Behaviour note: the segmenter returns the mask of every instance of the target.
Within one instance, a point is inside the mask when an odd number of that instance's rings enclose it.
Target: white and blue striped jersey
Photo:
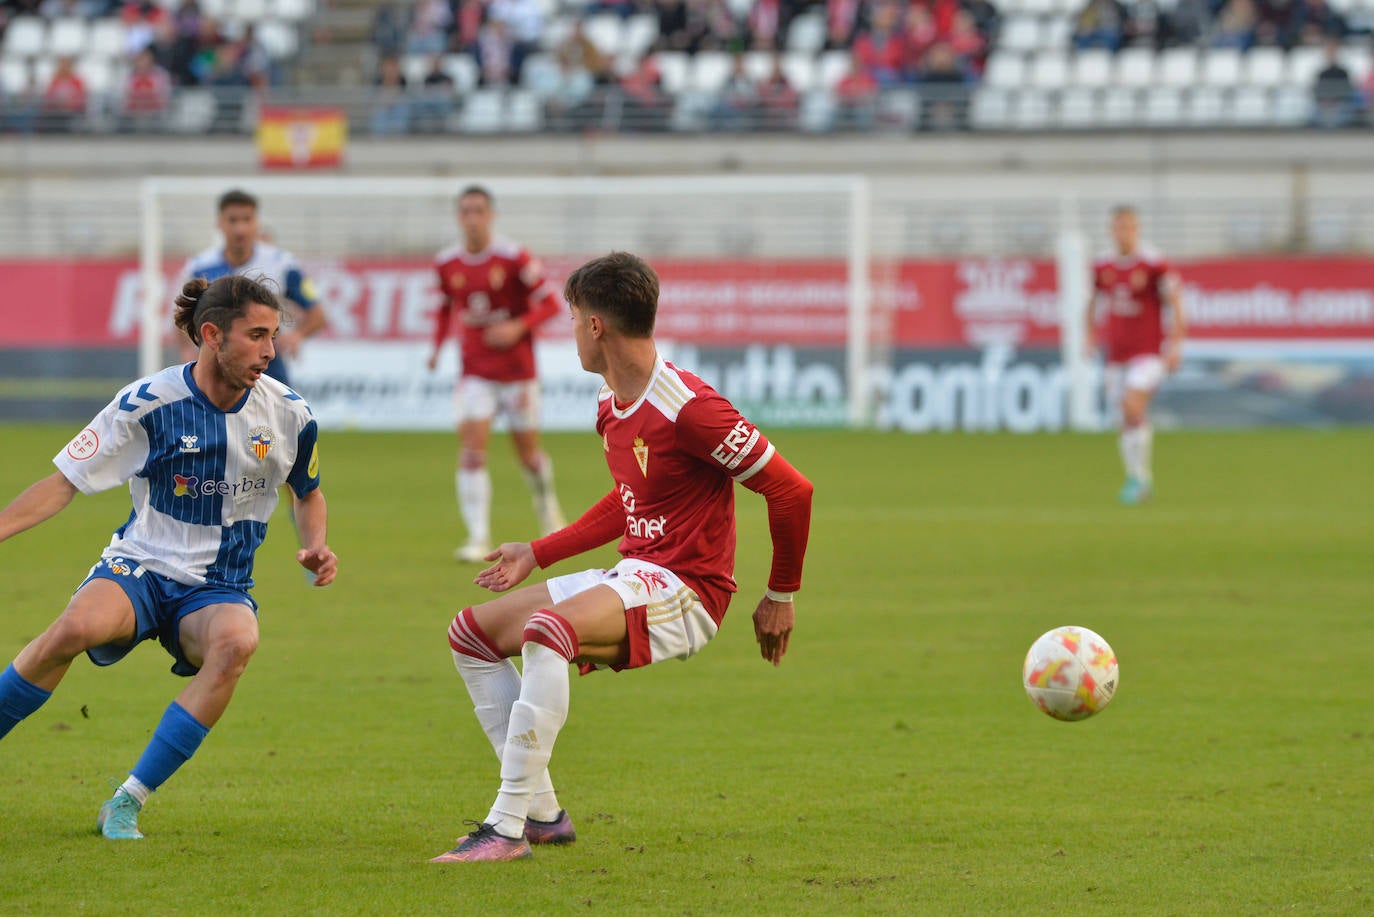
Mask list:
[[[217,407],[195,386],[191,364],[174,366],[130,384],[53,459],[60,472],[83,493],[93,494],[128,482],[133,506],[128,520],[116,530],[102,557],[122,557],[181,583],[221,585],[245,591],[251,588],[254,553],[263,540],[283,482],[301,498],[319,486],[316,423],[306,402],[288,387],[265,375],[228,412]]]
[[[260,281],[264,280],[280,296],[307,310],[314,307],[318,298],[314,287],[294,256],[285,250],[263,242],[257,242],[249,259],[241,265],[233,266],[227,260],[223,247],[215,246],[208,248],[189,259],[181,271],[181,283],[197,277],[212,281],[231,274],[236,274]]]

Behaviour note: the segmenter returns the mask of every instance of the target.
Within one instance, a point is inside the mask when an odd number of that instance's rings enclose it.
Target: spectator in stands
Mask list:
[[[743,29],[725,0],[689,0],[687,11],[687,23],[685,31],[685,50],[692,54],[702,51],[719,51],[736,52],[744,50]]]
[[[547,127],[554,131],[569,131],[581,129],[589,125],[593,116],[592,103],[596,80],[592,73],[583,62],[581,55],[576,53],[564,53],[566,42],[555,56],[555,68],[527,69],[527,79],[532,90],[544,100]]]
[[[1288,47],[1295,39],[1297,31],[1296,21],[1299,11],[1298,0],[1259,0],[1257,7],[1258,15],[1255,34],[1255,44],[1266,46],[1279,46]]]
[[[427,70],[423,78],[421,98],[414,104],[412,126],[416,133],[437,133],[442,131],[447,117],[452,110],[455,93],[455,84],[453,78],[444,68],[443,54],[434,54],[429,58]]]
[[[43,93],[31,63],[27,63],[24,69],[24,84],[18,91],[9,91],[5,93],[2,111],[5,117],[0,126],[4,131],[26,134],[32,133],[38,124],[43,105]]]
[[[1164,17],[1160,26],[1159,46],[1163,47],[1192,45],[1200,41],[1210,28],[1212,19],[1212,12],[1210,0],[1178,0]],[[1291,2],[1291,0],[1279,0],[1279,2]]]
[[[412,8],[406,40],[406,51],[411,54],[430,54],[443,52],[448,42],[448,33],[453,20],[451,10],[446,0],[417,0]]]
[[[254,88],[263,89],[272,84],[272,61],[265,48],[257,38],[256,29],[253,23],[249,22],[244,25],[242,33],[235,43],[238,47],[237,65],[243,76],[244,83]]]
[[[1324,0],[1302,0],[1295,15],[1296,39],[1298,44],[1307,45],[1322,45],[1330,39],[1343,39],[1350,31],[1345,19]]]
[[[152,0],[139,0],[124,4],[120,19],[125,23],[125,51],[133,56],[156,41],[159,29],[169,18],[165,9]]]
[[[1246,50],[1253,44],[1258,20],[1258,14],[1253,0],[1227,0],[1217,16],[1210,42],[1213,47]]]
[[[1339,40],[1332,39],[1327,42],[1325,51],[1326,67],[1318,73],[1313,86],[1314,114],[1314,125],[1323,128],[1339,128],[1351,126],[1356,120],[1358,97],[1349,73],[1339,60],[1340,44]]]
[[[686,51],[688,23],[688,6],[686,0],[655,0],[652,10],[656,17],[658,25],[658,37],[655,44],[656,50]]]
[[[899,26],[900,13],[896,3],[883,0],[873,10],[871,27],[855,39],[853,47],[854,57],[865,71],[881,87],[890,87],[904,82],[907,53],[905,37]]]
[[[641,5],[635,0],[594,0],[585,7],[585,15],[591,15],[602,13],[609,13],[617,15],[624,19],[640,11]]]
[[[624,105],[622,125],[625,129],[636,131],[659,131],[666,128],[668,112],[670,103],[663,92],[661,74],[652,55],[645,55],[632,70],[621,78],[620,87]]]
[[[833,90],[837,105],[836,129],[854,129],[865,131],[871,129],[875,121],[876,102],[880,86],[877,80],[869,70],[856,45],[851,57],[849,70],[837,83]]]
[[[1123,24],[1123,46],[1157,48],[1161,46],[1161,23],[1163,14],[1156,0],[1133,0],[1125,8],[1126,18]]]
[[[194,84],[211,85],[214,81],[219,56],[218,49],[225,44],[216,23],[209,15],[200,19],[200,32],[193,44],[192,55],[188,65]]]
[[[451,50],[469,54],[476,57],[482,26],[486,20],[487,8],[485,0],[457,0],[454,16],[454,23],[449,39],[448,45]]]
[[[781,57],[774,54],[770,74],[757,87],[760,127],[764,129],[779,130],[791,129],[796,125],[799,107],[799,94],[783,74]]]
[[[734,56],[731,74],[719,94],[712,115],[712,125],[715,130],[736,131],[748,128],[754,123],[759,101],[755,82],[748,72],[743,55],[738,54]]]
[[[792,16],[792,5],[779,0],[754,0],[750,7],[746,20],[747,44],[751,49],[761,51],[773,51],[780,50]]]
[[[969,100],[968,71],[953,46],[945,42],[936,42],[927,53],[917,76],[917,82],[921,89],[921,125],[923,129],[954,129],[966,126]]]
[[[933,72],[950,73],[957,71],[961,80],[981,75],[987,54],[987,40],[979,31],[975,20],[970,12],[961,8],[953,17],[951,28],[945,43],[955,59],[957,67],[950,69],[942,64]]]
[[[907,58],[906,68],[912,75],[919,71],[926,54],[933,45],[941,38],[931,8],[924,3],[916,2],[907,7],[903,22],[905,47]]]
[[[491,0],[488,9],[489,20],[502,22],[511,44],[511,83],[519,83],[525,57],[537,52],[544,28],[543,15],[539,0]]]
[[[411,113],[407,92],[407,82],[402,71],[399,58],[393,54],[380,59],[378,73],[375,81],[376,89],[370,122],[371,132],[375,135],[404,134],[409,131]]]
[[[1079,14],[1075,22],[1072,39],[1075,47],[1080,50],[1092,48],[1103,48],[1114,51],[1121,47],[1125,17],[1124,7],[1116,0],[1088,0],[1087,4]]]
[[[160,128],[171,97],[172,81],[167,71],[158,65],[151,48],[145,48],[135,56],[124,84],[122,104],[125,128],[138,131],[153,130]]]
[[[377,53],[382,57],[398,55],[403,51],[406,41],[406,16],[396,2],[384,2],[378,6],[371,23],[371,42]]]
[[[861,0],[826,0],[825,8],[826,22],[826,38],[825,47],[829,50],[846,50],[852,47],[854,41],[859,32],[867,27],[866,6]]]
[[[996,35],[1000,26],[1000,16],[996,7],[990,0],[965,0],[963,6],[973,17],[980,34],[990,43],[992,38]]]
[[[570,72],[585,70],[591,77],[595,84],[604,85],[616,82],[613,60],[601,52],[593,42],[586,36],[582,20],[576,20],[569,35],[559,44],[555,51],[561,69]]]
[[[479,36],[477,58],[480,85],[488,87],[500,87],[510,85],[512,81],[513,67],[512,61],[513,45],[507,33],[505,23],[494,20],[484,25]]]
[[[73,57],[65,56],[57,59],[54,72],[44,93],[43,100],[44,122],[52,129],[58,131],[74,131],[87,108],[87,92],[84,82],[74,69],[75,63]]]

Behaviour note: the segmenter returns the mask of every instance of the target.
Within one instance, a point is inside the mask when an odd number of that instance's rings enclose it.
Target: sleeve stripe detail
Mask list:
[[[763,469],[773,457],[776,451],[771,441],[758,461],[743,472],[733,477],[735,481],[741,483],[749,479]]]

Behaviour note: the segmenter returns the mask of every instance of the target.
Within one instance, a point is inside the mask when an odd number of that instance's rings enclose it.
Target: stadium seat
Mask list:
[[[1011,96],[1009,90],[993,87],[985,87],[978,90],[972,98],[970,108],[970,125],[977,129],[990,130],[1004,130],[1009,126],[1011,118]]]
[[[17,57],[5,57],[0,59],[0,93],[11,95],[22,93],[28,88],[30,76],[30,63],[24,59]]]
[[[1374,67],[1374,63],[1371,59],[1371,50],[1367,47],[1348,47],[1342,49],[1339,55],[1339,60],[1348,72],[1354,84],[1359,87],[1365,83]]]
[[[168,125],[171,130],[178,133],[203,133],[209,130],[216,116],[218,105],[213,91],[195,88],[185,88],[174,94],[168,116]]]
[[[1190,47],[1168,48],[1159,54],[1156,71],[1156,80],[1159,85],[1179,89],[1190,88],[1198,82],[1198,58],[1196,50]]]
[[[719,93],[731,77],[734,65],[732,55],[724,52],[714,52],[702,51],[691,57],[687,85],[690,90],[705,93]]]
[[[613,13],[594,14],[583,21],[583,33],[592,44],[603,54],[613,56],[619,53],[623,43],[624,27],[621,17]]]
[[[270,0],[269,5],[270,14],[285,21],[300,22],[309,18],[315,13],[315,0]]]
[[[541,130],[544,124],[543,102],[534,93],[523,90],[510,90],[506,96],[506,128],[515,132],[535,132]]]
[[[744,54],[744,65],[745,71],[749,78],[757,83],[767,79],[772,74],[773,62],[776,56],[772,51],[751,51]]]
[[[225,17],[235,19],[256,25],[266,18],[268,11],[268,0],[230,0],[229,7]]]
[[[876,113],[878,125],[884,129],[908,131],[918,126],[921,116],[921,97],[915,89],[905,88],[892,88],[878,96]]]
[[[1274,108],[1274,124],[1285,127],[1300,127],[1310,123],[1313,115],[1313,101],[1311,89],[1304,86],[1291,85],[1281,87],[1275,91]]]
[[[1289,52],[1287,60],[1287,84],[1304,87],[1310,90],[1318,73],[1325,67],[1325,56],[1321,47],[1295,47]]]
[[[1064,51],[1068,51],[1071,46],[1071,38],[1074,24],[1072,19],[1068,17],[1052,17],[1045,23],[1043,35],[1043,47]]]
[[[1026,77],[1026,68],[1024,58],[1019,54],[1015,54],[1004,51],[997,51],[990,56],[986,63],[983,79],[983,85],[1005,89],[1015,89],[1024,84]]]
[[[690,60],[684,52],[676,51],[661,51],[656,53],[655,60],[660,73],[662,90],[669,95],[676,95],[688,87],[689,68]]]
[[[571,34],[575,23],[575,19],[558,15],[547,20],[539,39],[539,46],[548,51],[556,51],[568,38]]]
[[[230,7],[229,0],[198,0],[198,6],[202,14],[217,20],[223,20],[230,15]]]
[[[35,57],[45,53],[47,29],[45,21],[35,16],[22,16],[14,19],[5,29],[3,49],[6,56],[13,57]]]
[[[743,21],[748,17],[754,0],[726,0],[726,4],[737,20]]]
[[[1057,5],[1057,0],[1021,0],[1021,10],[1025,13],[1038,16],[1049,16],[1058,12]]]
[[[442,68],[447,75],[453,80],[455,92],[462,94],[468,93],[477,87],[479,80],[479,72],[477,63],[471,55],[461,54],[448,54],[443,57]]]
[[[1112,55],[1104,50],[1085,50],[1074,56],[1072,85],[1089,88],[1102,88],[1110,84],[1112,75]]]
[[[403,77],[409,87],[421,86],[428,71],[429,56],[421,54],[408,54],[401,58],[401,68]]]
[[[1139,101],[1139,91],[1131,88],[1117,87],[1110,87],[1103,91],[1100,106],[1100,118],[1102,127],[1121,128],[1135,126],[1140,122]]]
[[[521,86],[527,89],[551,86],[557,83],[559,79],[558,74],[559,70],[555,55],[547,52],[537,52],[527,56],[524,60],[521,70]]]
[[[1008,16],[1002,25],[998,36],[997,47],[998,51],[1006,51],[1026,53],[1040,50],[1045,44],[1040,20],[1032,16],[1019,15]]]
[[[624,34],[622,40],[622,51],[639,59],[652,47],[659,37],[659,28],[657,18],[651,14],[637,14],[627,19],[624,24]]]
[[[1185,120],[1188,125],[1196,127],[1208,127],[1220,124],[1223,120],[1227,109],[1224,90],[1213,86],[1200,85],[1195,87],[1189,92]]]
[[[801,130],[809,132],[826,132],[834,126],[835,114],[835,100],[830,92],[822,90],[812,90],[801,94],[798,116],[798,123]]]
[[[1226,121],[1232,125],[1244,127],[1256,127],[1267,126],[1273,122],[1273,114],[1269,90],[1261,87],[1245,86],[1235,90],[1230,104],[1226,109]]]
[[[1133,89],[1146,89],[1153,85],[1156,62],[1156,54],[1149,48],[1131,47],[1118,52],[1116,62],[1116,85]]]
[[[87,53],[111,59],[122,59],[126,53],[126,30],[124,24],[114,17],[107,17],[93,21]]]
[[[101,95],[113,92],[118,93],[122,92],[122,73],[117,73],[109,60],[103,57],[88,56],[76,61],[75,69],[85,86],[88,93],[94,95]]]
[[[1158,86],[1151,89],[1146,94],[1142,113],[1144,122],[1147,126],[1159,128],[1170,128],[1180,126],[1183,120],[1182,90],[1171,87]]]
[[[258,23],[256,27],[256,36],[269,57],[276,61],[294,56],[297,50],[299,39],[297,29],[284,21],[267,19]]]
[[[817,59],[816,74],[818,84],[821,88],[832,89],[849,72],[851,57],[850,53],[846,51],[829,51],[824,53]]]
[[[1073,86],[1064,90],[1060,95],[1057,113],[1057,125],[1064,128],[1075,129],[1090,128],[1096,126],[1100,120],[1095,90],[1085,86]]]
[[[1069,84],[1069,58],[1063,51],[1043,50],[1032,58],[1026,83],[1031,88],[1046,90],[1058,90]]]
[[[1019,130],[1040,130],[1050,126],[1053,115],[1053,107],[1050,93],[1034,89],[1023,89],[1017,93],[1012,108],[1012,125]]]
[[[808,92],[816,86],[818,81],[816,60],[812,55],[803,53],[786,53],[782,59],[782,69],[786,79],[793,89],[800,93]]]
[[[1252,49],[1245,55],[1244,82],[1252,86],[1267,87],[1276,87],[1282,84],[1284,80],[1285,61],[1283,51],[1274,47],[1258,47]]]
[[[459,120],[460,130],[465,133],[497,133],[505,128],[505,119],[504,92],[499,89],[482,88],[474,90],[466,96]]]
[[[826,22],[823,14],[816,12],[808,12],[796,16],[789,25],[785,48],[790,51],[796,51],[814,54],[820,51],[826,40]]]
[[[55,56],[82,57],[86,52],[89,44],[90,28],[84,19],[76,18],[60,18],[52,21],[48,30],[46,47],[47,53]]]
[[[1219,88],[1232,88],[1239,84],[1242,78],[1242,58],[1240,50],[1227,48],[1213,48],[1203,52],[1201,68],[1201,85]]]

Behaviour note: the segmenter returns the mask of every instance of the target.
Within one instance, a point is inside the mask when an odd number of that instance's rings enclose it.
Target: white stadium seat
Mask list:
[[[1015,89],[1023,85],[1026,78],[1026,68],[1024,58],[1020,55],[998,50],[990,56],[986,63],[982,83],[987,86],[1009,89]]]
[[[1156,55],[1151,49],[1134,47],[1125,49],[1118,53],[1116,63],[1116,83],[1120,86],[1135,89],[1144,89],[1153,85],[1156,62]]]
[[[1182,93],[1177,88],[1160,86],[1147,90],[1142,114],[1144,123],[1151,127],[1169,128],[1179,126],[1183,119]]]
[[[1299,86],[1310,89],[1318,73],[1326,67],[1324,51],[1320,48],[1303,46],[1292,49],[1288,55],[1288,71],[1287,84]]]
[[[1175,88],[1189,88],[1197,84],[1198,72],[1198,53],[1192,48],[1168,48],[1159,55],[1156,70],[1156,80],[1159,85]]]
[[[538,52],[528,55],[524,60],[521,70],[521,85],[526,88],[549,87],[556,85],[561,81],[559,70],[555,55],[547,52]]]
[[[239,20],[256,25],[268,15],[268,5],[267,0],[232,0],[226,17]]]
[[[1043,31],[1040,20],[1034,16],[1008,16],[1001,26],[998,38],[997,46],[1000,51],[1029,52],[1038,51],[1044,46]]]
[[[90,28],[85,20],[77,18],[61,18],[53,20],[49,28],[47,38],[47,53],[56,56],[81,57],[86,53],[89,44]]]
[[[825,43],[827,25],[823,15],[815,12],[808,12],[795,17],[790,24],[786,40],[786,50],[805,52],[813,54],[819,52]]]
[[[687,84],[689,90],[706,93],[718,93],[730,79],[734,65],[732,55],[725,52],[715,52],[701,51],[692,57]]]
[[[315,12],[315,0],[270,0],[269,9],[271,15],[288,21],[299,22],[311,17]]]
[[[44,53],[46,46],[47,25],[41,18],[30,16],[22,16],[15,19],[5,28],[3,51],[9,57],[34,57]]]
[[[1339,61],[1349,73],[1352,80],[1356,86],[1364,85],[1374,67],[1374,63],[1371,59],[1371,50],[1367,47],[1344,47],[1339,54]]]
[[[1205,127],[1219,125],[1224,119],[1226,108],[1224,91],[1216,87],[1208,86],[1197,86],[1188,95],[1188,102],[1186,108],[1186,120],[1189,125],[1197,127]]]
[[[1036,89],[1026,89],[1017,93],[1013,107],[1012,122],[1016,128],[1024,130],[1042,130],[1050,125],[1053,112],[1050,94]]]
[[[1056,5],[1057,0],[1022,0],[1021,5],[1022,11],[1026,13],[1041,16],[1048,16],[1058,12]]]
[[[1202,58],[1201,77],[1202,85],[1220,88],[1230,88],[1240,84],[1242,76],[1242,59],[1240,50],[1225,48],[1213,48],[1205,52]]]
[[[816,73],[819,86],[826,89],[831,89],[849,72],[851,59],[850,53],[845,51],[828,51],[818,57]]]
[[[655,61],[659,70],[662,88],[664,92],[670,95],[676,95],[688,87],[689,59],[685,52],[675,51],[660,51],[655,56]]]
[[[782,70],[787,81],[798,93],[807,93],[818,85],[818,69],[815,58],[811,54],[794,52],[785,54],[782,59]]]
[[[1246,86],[1236,90],[1227,109],[1228,122],[1237,126],[1248,127],[1268,126],[1274,120],[1269,90],[1260,87]]]
[[[1078,53],[1074,59],[1072,83],[1077,86],[1092,88],[1101,88],[1110,84],[1112,75],[1112,55],[1104,50],[1086,50]]]
[[[558,16],[547,19],[539,39],[539,46],[547,50],[554,51],[564,44],[571,34],[576,21],[569,17]]]
[[[1096,126],[1099,121],[1099,115],[1096,102],[1096,91],[1090,87],[1076,86],[1067,89],[1060,95],[1057,122],[1060,127],[1069,128],[1088,128]]]
[[[478,66],[474,58],[467,54],[448,54],[443,57],[441,66],[444,72],[453,80],[455,92],[462,94],[469,92],[476,88],[479,80]]]
[[[1124,87],[1111,87],[1103,91],[1100,108],[1100,118],[1102,127],[1122,128],[1136,125],[1140,121],[1138,90]]]
[[[761,82],[765,80],[771,75],[776,54],[769,51],[751,51],[744,54],[744,68],[748,77],[755,82]]]
[[[992,87],[985,87],[978,90],[972,98],[970,109],[970,123],[974,128],[988,130],[1005,130],[1010,124],[1010,93],[1004,89]]]
[[[534,93],[520,90],[510,90],[506,97],[506,129],[517,132],[535,132],[542,129],[544,121],[543,114],[543,103]]]
[[[1048,50],[1039,53],[1032,58],[1027,81],[1027,85],[1034,89],[1055,90],[1065,87],[1069,82],[1069,58],[1064,52]]]
[[[1045,47],[1061,50],[1069,50],[1071,46],[1071,39],[1074,23],[1070,17],[1056,17],[1048,20],[1044,28],[1044,35],[1043,39]]]
[[[268,19],[257,24],[255,32],[257,38],[271,59],[278,60],[292,57],[298,49],[299,39],[296,27],[284,21]]]
[[[1245,73],[1244,82],[1252,86],[1267,87],[1276,87],[1284,83],[1285,61],[1283,51],[1275,47],[1258,47],[1250,50],[1245,56]]]
[[[623,52],[640,58],[646,53],[659,37],[658,21],[653,14],[637,14],[627,19],[624,24],[624,34],[622,40],[622,48]]]
[[[823,90],[813,90],[802,94],[800,101],[798,116],[798,123],[801,130],[809,132],[822,132],[830,130],[834,123],[836,106],[834,97],[830,92]]]
[[[184,88],[174,94],[168,118],[168,124],[171,130],[180,133],[194,134],[208,131],[215,118],[218,105],[213,91],[194,88]]]
[[[107,17],[95,20],[91,28],[88,53],[111,59],[122,58],[126,52],[126,30],[124,24],[116,18]]]
[[[1313,116],[1313,101],[1311,88],[1303,86],[1290,85],[1282,87],[1275,91],[1274,108],[1274,120],[1277,125],[1287,127],[1300,127],[1310,123]]]
[[[461,130],[465,133],[497,133],[505,128],[503,90],[483,88],[474,90],[466,96],[459,122]]]
[[[618,54],[623,43],[624,33],[623,21],[617,14],[605,13],[588,17],[583,23],[583,32],[587,39],[603,54],[612,56]]]
[[[23,93],[28,87],[30,78],[30,63],[23,58],[13,57],[0,58],[0,93],[11,95]]]
[[[401,59],[401,70],[408,87],[423,86],[423,81],[429,69],[429,55],[419,54],[408,54]]]
[[[117,81],[117,74],[107,58],[89,56],[76,62],[75,69],[89,94],[102,94],[122,90],[122,81]]]

